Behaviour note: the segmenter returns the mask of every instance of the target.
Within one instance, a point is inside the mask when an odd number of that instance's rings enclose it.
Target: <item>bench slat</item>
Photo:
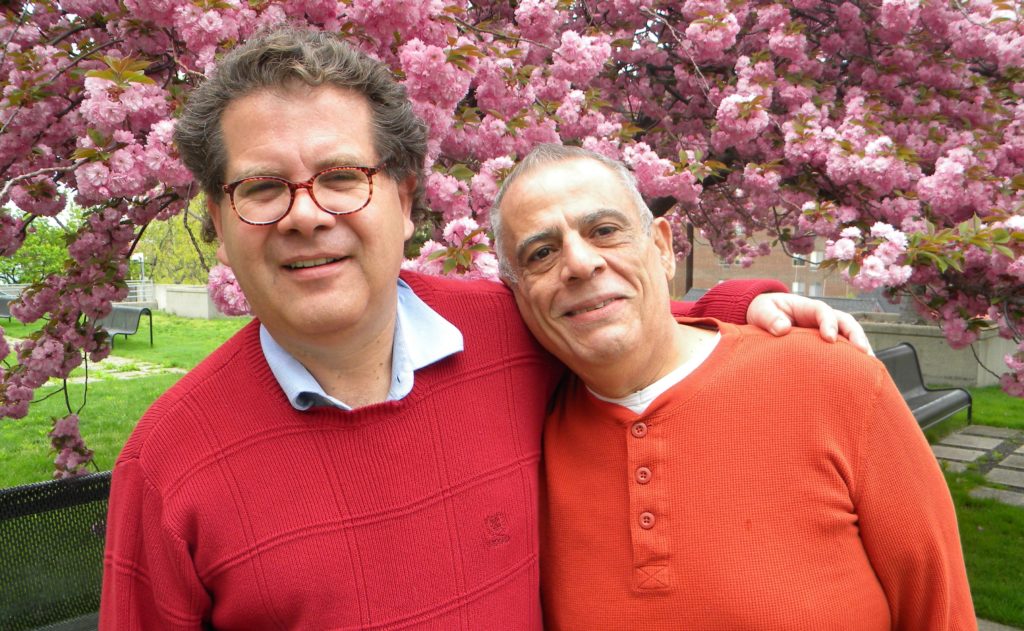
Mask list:
[[[972,399],[969,392],[961,388],[930,388],[924,384],[923,377],[915,348],[906,341],[895,346],[877,351],[876,356],[886,367],[893,380],[921,428],[925,429],[942,421],[963,409],[968,410],[968,423],[972,420]]]
[[[136,334],[143,314],[149,318],[149,328],[150,346],[153,345],[152,311],[147,307],[119,304],[113,304],[111,313],[97,321],[110,335],[112,348],[116,334],[126,336]]]

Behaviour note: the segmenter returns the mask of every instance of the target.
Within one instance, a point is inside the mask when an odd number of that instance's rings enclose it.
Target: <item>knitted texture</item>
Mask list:
[[[713,317],[723,321],[741,324],[746,323],[746,312],[751,301],[761,293],[776,292],[784,293],[788,291],[785,285],[775,279],[743,279],[721,282],[710,289],[695,303],[672,303],[672,313],[677,316],[700,317]]]
[[[466,350],[416,372],[414,388],[408,397],[347,412],[323,407],[299,413],[290,406],[261,353],[257,321],[244,328],[153,404],[134,431],[116,463],[110,500],[100,625],[103,630],[164,629],[442,629],[527,631],[540,628],[537,498],[541,424],[563,368],[532,341],[505,286],[489,282],[452,280],[402,273],[416,294],[463,332]],[[725,289],[745,297],[750,283],[737,281]]]
[[[658,398],[642,416],[594,397],[575,379],[569,381],[544,430],[546,496],[542,503],[542,580],[546,626],[550,630],[641,629],[646,630],[824,629],[937,631],[976,628],[952,502],[942,474],[923,435],[881,363],[843,342],[833,345],[822,342],[815,331],[798,330],[778,340],[758,329],[718,324],[724,334],[714,353],[693,373]]]
[[[403,274],[417,294],[465,334],[465,351],[417,372],[413,391],[406,398],[345,412],[325,407],[299,413],[288,404],[262,354],[254,321],[153,404],[134,432],[116,464],[110,507],[101,627],[105,629],[195,629],[206,623],[220,629],[539,629],[536,495],[541,421],[562,369],[531,340],[505,287],[493,283],[442,280]]]

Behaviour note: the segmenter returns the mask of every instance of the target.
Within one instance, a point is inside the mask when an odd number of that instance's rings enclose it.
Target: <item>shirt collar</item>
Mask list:
[[[399,278],[396,324],[393,343],[391,381],[387,400],[399,400],[411,393],[414,383],[414,372],[464,350],[464,341],[461,332],[418,297],[408,284]],[[350,411],[350,406],[327,394],[304,366],[275,341],[267,329],[260,324],[260,341],[263,353],[273,374],[293,407],[299,410],[306,410],[313,406],[331,406]]]

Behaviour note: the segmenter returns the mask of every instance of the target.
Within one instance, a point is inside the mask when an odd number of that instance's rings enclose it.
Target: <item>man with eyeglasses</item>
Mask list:
[[[400,272],[404,242],[413,234],[412,210],[421,205],[427,130],[386,68],[328,34],[285,29],[251,39],[224,58],[213,76],[194,91],[174,134],[181,156],[206,193],[211,225],[220,241],[217,257],[232,267],[257,318],[154,403],[130,437],[116,464],[110,501],[100,622],[102,629],[540,629],[537,496],[541,421],[563,369],[530,338],[508,290],[498,283],[461,281]],[[758,298],[763,308],[751,314],[766,325],[780,325],[781,307],[834,337],[837,328],[863,339],[851,318],[811,303]],[[750,297],[771,283],[741,283],[712,292],[705,306],[722,318],[743,320]]]

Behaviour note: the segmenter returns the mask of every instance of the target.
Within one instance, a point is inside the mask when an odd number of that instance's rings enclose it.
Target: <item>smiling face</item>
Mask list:
[[[670,226],[663,218],[655,219],[649,231],[624,184],[608,167],[588,158],[575,158],[542,165],[520,175],[510,186],[501,201],[502,245],[515,279],[511,286],[524,320],[538,340],[597,391],[614,395],[616,377],[626,388],[646,386],[651,376],[675,361],[676,348],[671,344],[676,324],[670,315],[668,281],[674,273]]]
[[[274,225],[249,225],[239,220],[226,196],[207,202],[221,244],[217,257],[232,268],[255,313],[279,343],[291,351],[337,343],[351,344],[354,349],[382,335],[394,322],[397,301],[396,282],[403,257],[403,243],[414,231],[410,216],[414,178],[397,183],[381,172],[374,176],[372,200],[364,209],[350,215],[334,216],[319,209],[306,191],[298,191],[290,213]],[[334,87],[293,86],[286,90],[260,90],[230,103],[220,120],[228,159],[225,182],[232,182],[247,176],[268,175],[300,182],[331,166],[377,166],[381,159],[373,145],[371,110],[364,96]]]

